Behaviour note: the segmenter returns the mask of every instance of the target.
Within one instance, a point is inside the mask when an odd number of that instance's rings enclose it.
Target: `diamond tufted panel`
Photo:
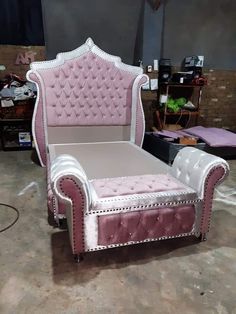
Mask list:
[[[70,125],[126,125],[130,124],[131,116],[131,106],[132,86],[136,75],[123,70],[116,67],[113,62],[107,61],[90,51],[74,59],[68,60],[62,65],[55,68],[38,70],[45,86],[45,93],[47,116],[47,123],[49,126]]]
[[[173,190],[178,191],[186,191],[186,186],[174,178],[170,175],[166,174],[161,174],[159,175],[148,175],[136,176],[124,177],[101,179],[93,180],[92,183],[97,195],[99,198],[119,196],[128,195],[148,193],[162,192],[165,191],[165,192]]]
[[[196,191],[186,186],[170,175],[166,174],[161,175],[147,175],[113,178],[93,180],[91,182],[94,191],[93,194],[93,206],[92,211],[107,211],[124,209],[135,210],[139,209],[142,210],[146,210],[153,207],[161,207],[171,205],[176,206],[177,204],[188,203],[194,203],[198,202]]]
[[[98,216],[98,245],[107,245],[125,243],[135,241],[142,241],[148,239],[153,239],[163,237],[169,237],[192,232],[195,216],[195,210],[193,205],[168,208],[152,209],[144,211],[137,211],[129,213],[124,213]]]

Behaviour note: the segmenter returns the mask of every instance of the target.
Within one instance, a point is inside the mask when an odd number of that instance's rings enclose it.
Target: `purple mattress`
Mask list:
[[[189,136],[190,135],[201,139],[209,145],[209,146],[214,147],[236,147],[236,134],[234,133],[221,128],[208,128],[200,126],[196,126],[188,129],[185,129],[177,131],[170,131],[164,130],[159,132],[155,132],[156,136],[161,135],[166,137],[170,137],[175,139],[178,138],[185,136]]]

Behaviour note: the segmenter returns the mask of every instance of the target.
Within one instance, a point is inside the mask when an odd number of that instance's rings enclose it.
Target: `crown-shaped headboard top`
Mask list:
[[[90,37],[84,45],[70,52],[59,53],[54,61],[36,62],[31,64],[31,70],[40,78],[41,90],[45,108],[48,126],[95,125],[131,125],[132,94],[133,84],[136,77],[142,74],[142,68],[131,66],[122,63],[120,58],[106,53],[96,46]],[[30,72],[28,76],[32,79]]]
[[[68,52],[59,53],[54,60],[39,62],[35,62],[31,64],[31,69],[27,74],[27,78],[31,81],[36,83],[38,91],[34,112],[32,124],[32,128],[35,145],[42,166],[46,164],[46,153],[48,144],[60,141],[61,135],[58,134],[65,134],[65,142],[71,143],[76,139],[90,142],[94,140],[93,132],[96,132],[97,137],[96,141],[105,141],[109,138],[116,140],[129,140],[141,146],[142,144],[145,126],[144,118],[140,94],[141,85],[146,83],[148,77],[144,74],[141,68],[124,64],[119,57],[111,55],[103,51],[93,43],[91,37],[82,46],[72,51]],[[110,130],[110,136],[104,136],[104,130]],[[83,129],[82,134],[86,134],[85,138],[80,136],[82,127]],[[89,132],[83,133],[88,126]]]

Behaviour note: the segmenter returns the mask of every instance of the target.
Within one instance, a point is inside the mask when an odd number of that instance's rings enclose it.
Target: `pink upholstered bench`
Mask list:
[[[98,221],[98,236],[97,245],[102,246],[133,242],[140,242],[149,239],[155,239],[187,234],[193,231],[195,216],[195,208],[193,204],[198,202],[197,194],[194,190],[186,186],[170,175],[167,174],[163,175],[149,175],[103,179],[90,181],[94,192],[93,206],[87,215],[94,215]]]
[[[47,167],[48,207],[56,222],[66,218],[73,253],[79,262],[81,253],[97,250],[163,239],[192,235],[205,239],[209,229],[214,189],[216,185],[223,181],[228,172],[228,164],[222,159],[190,147],[185,148],[178,153],[172,166],[168,166],[142,149],[142,145],[145,127],[140,92],[141,86],[147,81],[147,76],[142,73],[142,69],[122,63],[120,58],[106,53],[96,46],[90,38],[84,45],[72,51],[58,54],[56,60],[32,63],[27,78],[37,84],[38,93],[32,125],[35,144],[41,165]]]

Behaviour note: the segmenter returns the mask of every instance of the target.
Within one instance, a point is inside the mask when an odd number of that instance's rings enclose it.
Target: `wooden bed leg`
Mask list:
[[[83,255],[81,254],[74,254],[74,259],[76,263],[81,263],[83,259]]]

